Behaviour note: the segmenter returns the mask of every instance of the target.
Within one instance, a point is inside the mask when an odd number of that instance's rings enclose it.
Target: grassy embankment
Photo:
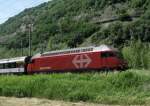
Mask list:
[[[0,76],[0,95],[3,96],[27,97],[35,97],[53,99],[57,100],[74,101],[81,101],[92,102],[108,104],[150,104],[150,73],[149,71],[139,70],[127,70],[129,71],[118,73],[110,73],[106,75],[105,73],[92,73],[74,74],[70,73],[60,74],[40,75],[26,76],[20,76],[8,75]]]

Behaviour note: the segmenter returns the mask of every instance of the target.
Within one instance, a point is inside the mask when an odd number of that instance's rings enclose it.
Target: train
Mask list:
[[[41,53],[35,54],[37,55],[20,57],[5,59],[1,59],[0,62],[0,74],[26,74],[43,73],[47,73],[56,72],[54,73],[61,72],[79,72],[83,71],[83,72],[96,70],[100,71],[109,70],[123,70],[128,68],[128,66],[127,62],[123,59],[118,50],[109,46],[105,45],[101,45],[97,47],[96,46],[76,48],[63,50],[59,50]]]

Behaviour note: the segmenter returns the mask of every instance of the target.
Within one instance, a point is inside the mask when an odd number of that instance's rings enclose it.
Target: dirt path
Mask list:
[[[29,98],[22,98],[6,97],[0,97],[0,106],[109,106],[111,105],[96,104],[88,103],[81,102],[77,103],[68,102],[60,101],[53,101],[45,99]],[[117,105],[113,105],[115,106]],[[111,106],[114,106],[112,105]]]

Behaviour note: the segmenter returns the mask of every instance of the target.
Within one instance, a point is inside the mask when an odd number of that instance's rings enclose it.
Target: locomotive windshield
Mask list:
[[[102,58],[112,57],[116,57],[122,59],[123,59],[123,55],[119,52],[102,52],[101,55]]]
[[[112,52],[102,52],[101,55],[102,58],[113,57],[115,57],[115,54]]]

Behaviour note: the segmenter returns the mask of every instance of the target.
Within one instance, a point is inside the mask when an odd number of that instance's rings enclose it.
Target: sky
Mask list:
[[[34,7],[42,3],[49,1],[50,0],[0,0],[0,24],[4,23],[6,20],[9,20],[7,19],[13,16],[16,15],[24,10],[24,9]]]

